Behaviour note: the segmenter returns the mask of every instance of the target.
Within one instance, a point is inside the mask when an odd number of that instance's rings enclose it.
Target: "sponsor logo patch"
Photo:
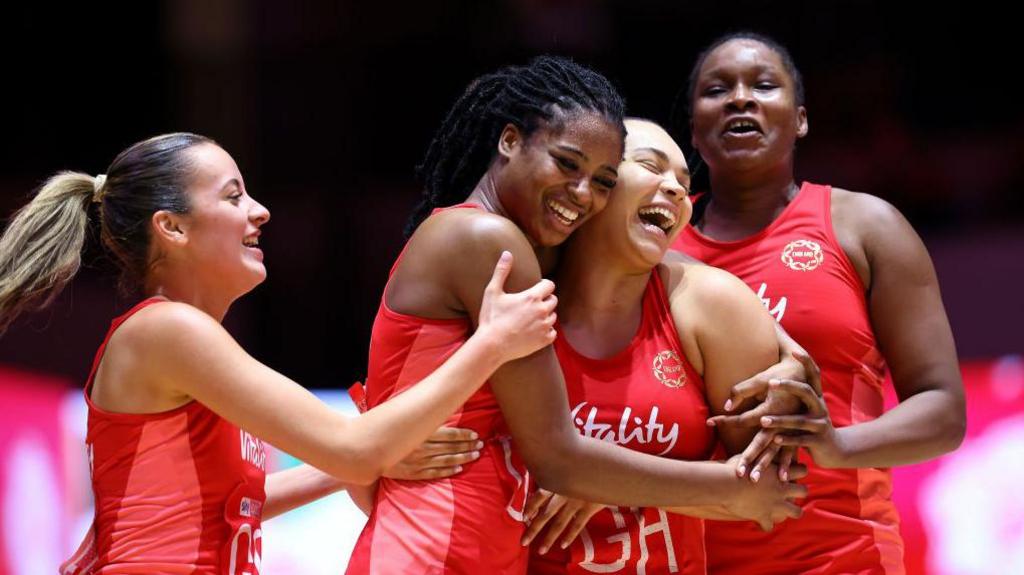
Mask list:
[[[789,268],[796,271],[811,271],[819,267],[823,261],[823,253],[819,244],[811,240],[803,239],[793,241],[786,245],[781,254],[781,261]]]
[[[655,378],[664,385],[671,388],[680,388],[684,386],[686,382],[686,376],[681,359],[673,350],[664,350],[656,355],[653,361],[652,371]]]

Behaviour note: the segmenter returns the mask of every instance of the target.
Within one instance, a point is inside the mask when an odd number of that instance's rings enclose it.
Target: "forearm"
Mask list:
[[[262,520],[267,520],[301,506],[341,490],[345,489],[345,484],[331,475],[309,465],[304,464],[299,466],[280,471],[267,475],[265,482],[266,501],[263,508]]]
[[[492,375],[500,364],[500,355],[496,344],[475,334],[441,366],[423,380],[352,421],[353,432],[346,440],[357,453],[356,458],[373,471],[355,483],[366,484],[374,480],[421,444]]]
[[[525,450],[523,454],[532,472],[538,476],[538,483],[548,489],[574,498],[611,505],[645,507],[673,507],[715,504],[733,497],[739,488],[739,481],[732,467],[726,463],[703,461],[680,461],[662,458],[633,451],[602,441],[577,435],[571,444],[559,447],[550,445],[543,447],[548,455],[537,461]]]
[[[837,440],[841,447],[842,459],[837,467],[852,468],[875,467],[889,467],[916,463],[936,457],[956,449],[962,441],[966,426],[963,397],[954,393],[939,389],[932,389],[915,394],[875,420],[837,429]]]
[[[701,506],[669,507],[664,509],[668,512],[702,519],[707,519],[723,521],[747,521],[748,519],[738,516],[732,513],[725,507],[721,505],[703,505]]]

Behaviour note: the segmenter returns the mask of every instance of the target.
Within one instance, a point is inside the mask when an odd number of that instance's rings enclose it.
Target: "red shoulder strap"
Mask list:
[[[161,302],[168,301],[163,299],[154,297],[145,299],[137,304],[125,313],[113,320],[109,329],[103,341],[99,347],[96,354],[85,385],[85,394],[89,394],[92,382],[109,341],[113,334],[126,320],[139,311],[150,305]]]

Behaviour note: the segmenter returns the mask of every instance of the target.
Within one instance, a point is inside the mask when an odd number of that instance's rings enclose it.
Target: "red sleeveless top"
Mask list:
[[[169,411],[149,414],[111,413],[93,405],[90,396],[93,380],[109,340],[118,327],[139,310],[165,300],[147,299],[115,319],[95,358],[84,392],[88,408],[87,443],[95,502],[94,523],[77,553],[61,567],[61,574],[169,573],[223,575],[259,574],[261,556],[261,512],[264,501],[265,457],[263,442],[225,420],[195,400]]]
[[[674,247],[711,265],[725,269],[741,278],[760,298],[769,311],[794,339],[806,348],[821,368],[825,400],[836,428],[875,419],[883,413],[882,385],[886,368],[872,330],[864,285],[834,235],[830,211],[831,187],[804,183],[796,197],[766,229],[745,239],[728,242],[714,241],[689,226],[684,229]],[[819,469],[804,455],[811,468],[806,482],[810,490],[801,520],[788,520],[767,534],[751,523],[707,522],[707,540],[709,573],[903,573],[903,547],[897,513],[891,499],[891,477],[888,469]]]
[[[706,425],[708,414],[704,382],[686,359],[667,300],[661,277],[656,269],[651,275],[643,297],[641,325],[629,345],[611,357],[603,359],[588,358],[578,353],[560,331],[555,347],[565,377],[573,421],[581,433],[649,454],[684,460],[705,460],[711,456],[715,438],[713,430]],[[704,574],[704,527],[700,519],[667,513],[659,508],[605,508],[592,518],[576,540],[565,551],[555,547],[539,556],[534,545],[530,566],[530,573],[667,573]]]
[[[526,470],[514,449],[497,401],[487,383],[446,421],[445,425],[473,429],[486,444],[478,460],[463,465],[463,472],[453,477],[426,481],[380,480],[373,511],[356,544],[346,573],[524,573],[527,555],[519,542],[523,531],[522,512],[528,486]],[[366,405],[370,409],[419,382],[443,364],[472,334],[469,318],[431,319],[399,313],[389,308],[383,295],[372,331],[365,395]],[[445,209],[480,209],[477,205],[465,204]],[[405,251],[392,266],[392,275]]]

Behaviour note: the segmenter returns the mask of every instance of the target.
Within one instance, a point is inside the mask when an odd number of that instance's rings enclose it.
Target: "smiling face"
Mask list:
[[[713,177],[716,170],[739,171],[777,166],[781,163],[791,163],[795,140],[807,134],[806,110],[796,103],[794,83],[778,53],[759,41],[741,38],[729,41],[715,48],[705,59],[698,73],[694,88],[691,123],[693,144],[709,167]]]
[[[626,121],[627,133],[624,158],[619,167],[619,179],[604,211],[593,219],[573,241],[595,246],[597,257],[620,257],[643,269],[653,268],[662,258],[679,232],[688,222],[692,209],[689,197],[690,174],[682,151],[665,130],[650,121],[631,119]]]
[[[545,247],[559,245],[592,216],[602,210],[617,179],[617,167],[622,156],[622,139],[618,128],[598,113],[580,110],[538,128],[526,139],[515,126],[508,126],[502,133],[499,143],[499,153],[506,162],[495,180],[498,199],[505,214],[521,228],[534,246]]]
[[[235,162],[227,152],[213,144],[203,144],[190,149],[194,170],[187,192],[190,200],[190,212],[181,215],[159,212],[156,217],[159,235],[163,236],[162,246],[168,256],[185,263],[189,272],[203,285],[214,287],[233,297],[237,297],[249,291],[265,279],[266,271],[263,262],[263,253],[258,246],[259,228],[270,219],[269,211],[247,194],[243,179]]]

